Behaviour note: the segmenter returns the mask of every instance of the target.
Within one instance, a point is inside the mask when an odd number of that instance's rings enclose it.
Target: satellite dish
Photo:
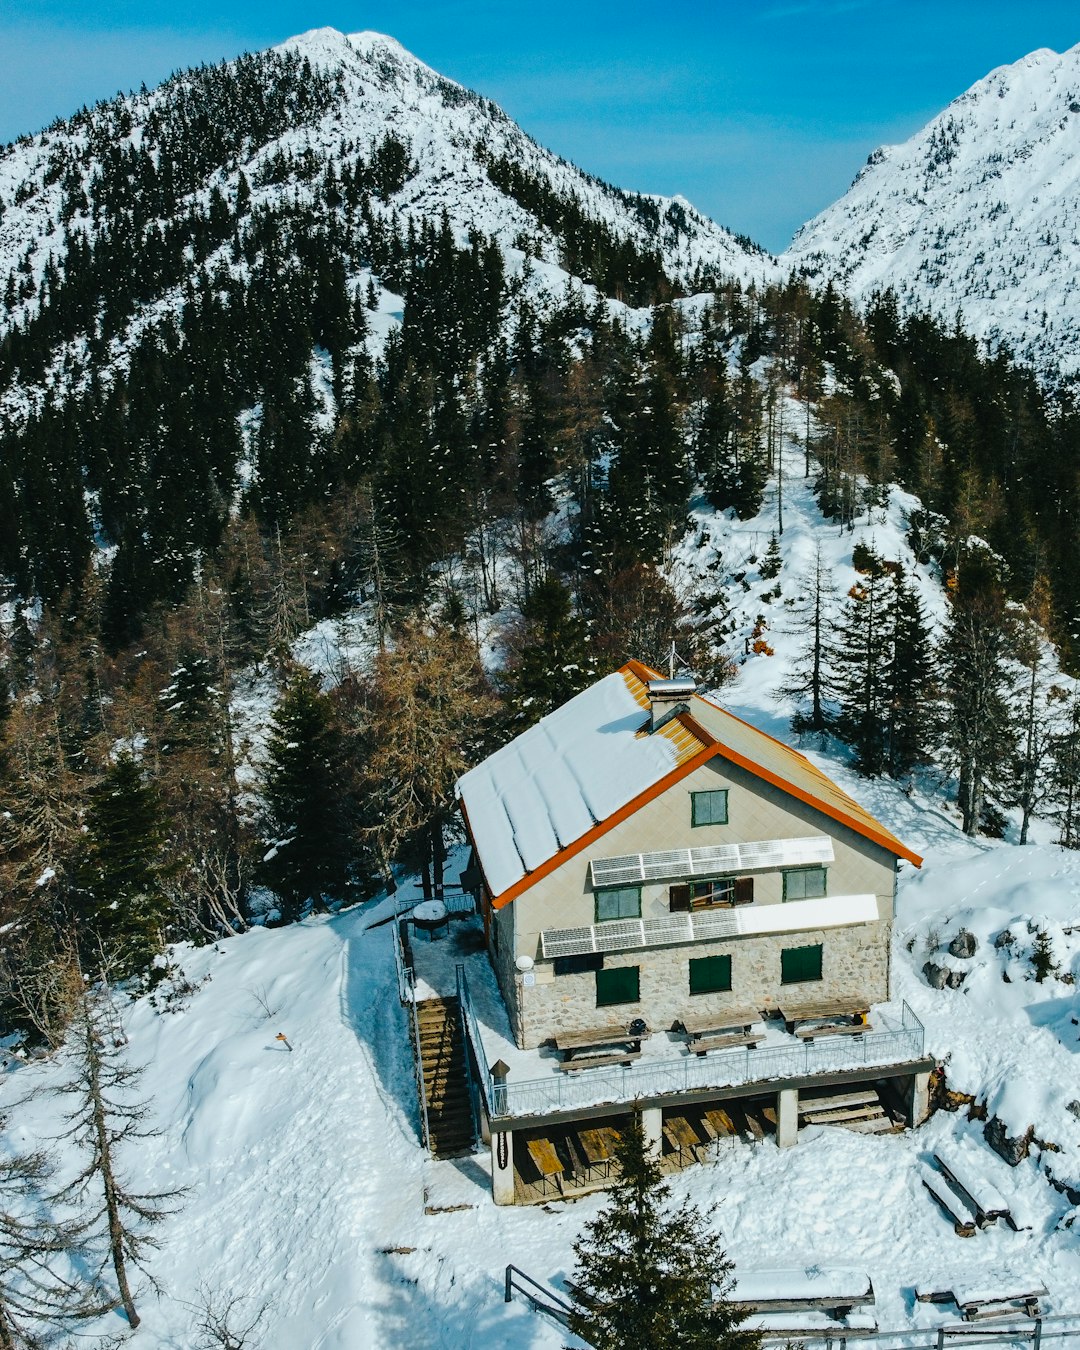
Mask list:
[[[529,956],[523,954],[517,958],[515,964],[518,971],[524,973],[532,970],[534,966],[534,960]]]

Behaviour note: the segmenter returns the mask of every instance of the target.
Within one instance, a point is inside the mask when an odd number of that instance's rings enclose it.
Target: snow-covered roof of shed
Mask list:
[[[640,736],[650,714],[634,696],[623,676],[617,673],[601,679],[489,757],[458,780],[457,793],[463,804],[484,875],[493,896],[498,896],[666,776],[680,761],[680,749],[668,735]]]

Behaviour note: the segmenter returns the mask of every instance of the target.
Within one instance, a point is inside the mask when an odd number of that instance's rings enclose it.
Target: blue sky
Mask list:
[[[0,143],[122,89],[154,84],[178,67],[258,49],[315,26],[389,32],[429,65],[496,100],[538,140],[579,165],[628,189],[682,194],[723,224],[779,250],[796,227],[839,196],[876,145],[904,139],[983,74],[1042,46],[1061,51],[1080,42],[1080,9],[1075,0],[1001,3],[991,0],[668,0],[548,0],[538,6],[503,0],[376,0],[316,5],[277,0],[160,5],[147,0],[4,0],[0,7]]]

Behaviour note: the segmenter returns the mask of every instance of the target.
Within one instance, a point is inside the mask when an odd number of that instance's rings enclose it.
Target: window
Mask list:
[[[786,949],[781,951],[781,984],[789,984],[818,981],[822,980],[822,944]]]
[[[712,790],[691,793],[692,805],[692,827],[702,826],[728,823],[727,790]]]
[[[639,1001],[639,966],[600,969],[595,973],[596,985],[596,1006],[601,1007],[627,1003],[635,1003]]]
[[[564,957],[555,958],[553,962],[553,972],[555,976],[559,976],[591,972],[603,969],[604,958],[603,954],[593,954],[589,953]]]
[[[826,896],[827,890],[827,869],[823,867],[812,867],[793,871],[784,871],[783,876],[783,901],[792,901]]]
[[[731,955],[719,955],[689,960],[689,991],[691,995],[730,991],[731,987]]]
[[[621,887],[598,890],[595,894],[595,917],[597,922],[640,917],[641,911],[641,887]]]

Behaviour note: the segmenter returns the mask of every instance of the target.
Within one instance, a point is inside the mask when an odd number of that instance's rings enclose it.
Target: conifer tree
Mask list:
[[[96,1233],[105,1243],[106,1254],[98,1273],[108,1264],[112,1266],[120,1301],[132,1329],[140,1324],[130,1280],[130,1265],[138,1267],[149,1250],[158,1245],[150,1230],[174,1211],[183,1191],[139,1193],[131,1189],[124,1176],[124,1155],[131,1147],[158,1134],[145,1126],[151,1105],[136,1095],[142,1070],[130,1064],[124,1054],[125,1039],[109,989],[105,984],[82,989],[66,1044],[69,1051],[69,1078],[56,1090],[74,1099],[65,1135],[84,1153],[84,1165],[59,1195],[66,1200],[79,1203],[90,1216],[84,1220],[87,1233]]]
[[[837,722],[838,733],[855,749],[857,771],[867,776],[876,776],[884,770],[886,757],[886,725],[888,696],[886,673],[890,657],[891,616],[893,586],[888,566],[872,549],[863,549],[854,559],[861,578],[850,588],[842,613],[835,653],[837,687],[840,712]]]
[[[958,798],[965,833],[974,838],[981,826],[986,791],[996,780],[1011,750],[1010,683],[1006,660],[1011,622],[1007,612],[1004,595],[989,560],[974,552],[965,557],[953,590],[945,652],[946,736],[959,773]]]
[[[664,1182],[657,1159],[649,1151],[640,1124],[636,1121],[623,1132],[616,1153],[620,1171],[604,1209],[586,1225],[583,1236],[575,1244],[574,1306],[569,1319],[570,1330],[598,1350],[757,1350],[760,1334],[739,1329],[747,1314],[725,1300],[734,1285],[733,1268],[719,1236],[709,1231],[707,1220],[688,1200],[674,1210],[669,1206],[670,1187]]]
[[[516,729],[524,729],[581,691],[596,676],[588,652],[588,636],[585,621],[573,612],[570,594],[559,579],[550,574],[533,586],[522,612],[523,628],[510,661],[505,682],[505,692],[511,707]]]
[[[81,951],[92,969],[105,956],[117,974],[128,975],[146,969],[161,947],[169,908],[168,882],[173,866],[166,853],[167,827],[159,794],[129,751],[119,755],[90,794],[86,818],[86,846],[76,877],[75,909]]]
[[[819,541],[812,563],[801,579],[800,589],[803,593],[796,605],[795,618],[802,640],[799,652],[788,679],[781,689],[782,694],[797,701],[797,710],[792,719],[792,730],[797,734],[812,732],[823,738],[830,724],[828,702],[833,692],[830,638],[834,620],[831,580]]]
[[[316,678],[304,672],[295,673],[273,715],[262,785],[265,813],[263,829],[268,849],[261,868],[262,877],[280,899],[283,918],[292,921],[300,917],[306,904],[345,899],[349,893],[353,847],[345,770],[341,755],[340,730],[332,700],[319,690]]]
[[[94,1258],[86,1249],[87,1230],[77,1221],[61,1222],[52,1217],[48,1189],[53,1173],[53,1163],[43,1151],[4,1154],[0,1159],[0,1350],[44,1350],[55,1341],[49,1330],[110,1311],[115,1304],[100,1287],[86,1285],[80,1273]],[[6,1122],[0,1117],[0,1133]]]
[[[895,590],[892,600],[892,628],[889,654],[885,672],[886,712],[885,741],[885,767],[892,777],[900,779],[929,759],[938,722],[938,699],[928,625],[918,594],[911,582],[898,570],[895,574]]]

